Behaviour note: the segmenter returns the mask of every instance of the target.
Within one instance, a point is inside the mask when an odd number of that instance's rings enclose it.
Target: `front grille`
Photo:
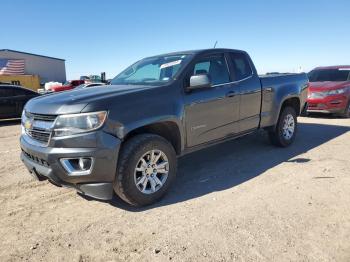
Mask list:
[[[47,145],[49,142],[51,135],[51,130],[50,130],[57,116],[55,115],[34,114],[29,112],[25,112],[26,118],[31,119],[33,124],[31,128],[29,129],[25,129],[26,134],[36,141],[45,145]]]
[[[41,158],[38,158],[38,157],[31,154],[27,152],[22,149],[22,151],[24,155],[32,160],[37,163],[44,166],[48,167],[50,166],[48,162],[45,160]]]
[[[46,131],[34,129],[30,130],[26,130],[27,134],[34,139],[44,143],[48,143],[48,142],[50,138],[51,133],[50,131]]]
[[[31,118],[35,119],[33,120],[47,121],[52,122],[56,119],[57,115],[51,115],[35,114],[32,113],[26,112],[26,117]]]

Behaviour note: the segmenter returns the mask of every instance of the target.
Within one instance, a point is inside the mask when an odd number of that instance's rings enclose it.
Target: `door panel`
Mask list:
[[[190,147],[215,140],[238,132],[239,108],[239,91],[231,84],[226,62],[222,53],[218,59],[218,55],[204,58],[195,64],[191,75],[198,74],[208,73],[214,85],[210,88],[194,90],[189,93],[185,94],[185,115],[187,139],[187,146]]]
[[[12,98],[13,94],[13,90],[12,87],[2,86],[0,88],[0,117],[3,118],[10,118],[15,117],[16,113],[16,104],[13,100]]]
[[[244,132],[258,127],[260,120],[261,96],[261,85],[260,80],[256,73],[252,68],[250,64],[250,60],[246,54],[242,52],[233,53],[233,52],[229,54],[230,59],[231,71],[236,84],[239,85],[240,95],[240,101],[239,124],[239,132]]]
[[[240,83],[240,118],[240,133],[258,127],[260,119],[261,94],[261,87],[260,80],[254,76],[250,78],[241,82]]]
[[[209,90],[205,90],[187,95],[185,99],[186,107],[185,111],[186,121],[187,143],[189,147],[204,143],[230,135],[238,132],[239,104],[239,96],[229,97],[225,96],[231,91],[233,91],[232,85],[228,84],[228,85],[213,88]]]

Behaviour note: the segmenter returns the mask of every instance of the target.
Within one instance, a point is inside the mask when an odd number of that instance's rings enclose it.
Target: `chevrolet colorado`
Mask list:
[[[21,158],[31,174],[39,180],[47,179],[55,185],[73,187],[80,192],[94,198],[107,200],[112,198],[114,193],[131,205],[140,206],[151,204],[160,199],[168,190],[176,175],[177,157],[207,146],[241,136],[261,128],[267,130],[272,143],[285,148],[294,141],[297,130],[297,117],[304,107],[307,97],[308,77],[304,74],[294,74],[259,77],[250,57],[246,52],[232,49],[210,49],[171,53],[142,59],[129,67],[114,78],[108,87],[94,87],[47,95],[30,100],[26,105],[22,115]]]

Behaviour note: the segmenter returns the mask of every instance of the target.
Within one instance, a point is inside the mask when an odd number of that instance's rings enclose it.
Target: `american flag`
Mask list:
[[[19,75],[24,74],[24,71],[25,61],[20,59],[0,59],[0,75]]]

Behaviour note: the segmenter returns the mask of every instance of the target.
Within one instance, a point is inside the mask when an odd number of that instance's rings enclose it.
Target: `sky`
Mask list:
[[[273,72],[297,72],[300,68],[304,71],[308,71],[317,66],[350,64],[350,1],[346,0],[293,0],[248,0],[244,1],[198,0],[142,0],[116,1],[110,0],[62,0],[58,1],[20,0],[1,0],[1,9],[2,25],[0,39],[0,49],[10,49],[61,58],[66,60],[67,79],[75,79],[83,75],[106,73],[108,78],[112,78],[129,65],[144,57],[175,51],[212,48],[217,40],[217,47],[247,50],[260,73]]]

